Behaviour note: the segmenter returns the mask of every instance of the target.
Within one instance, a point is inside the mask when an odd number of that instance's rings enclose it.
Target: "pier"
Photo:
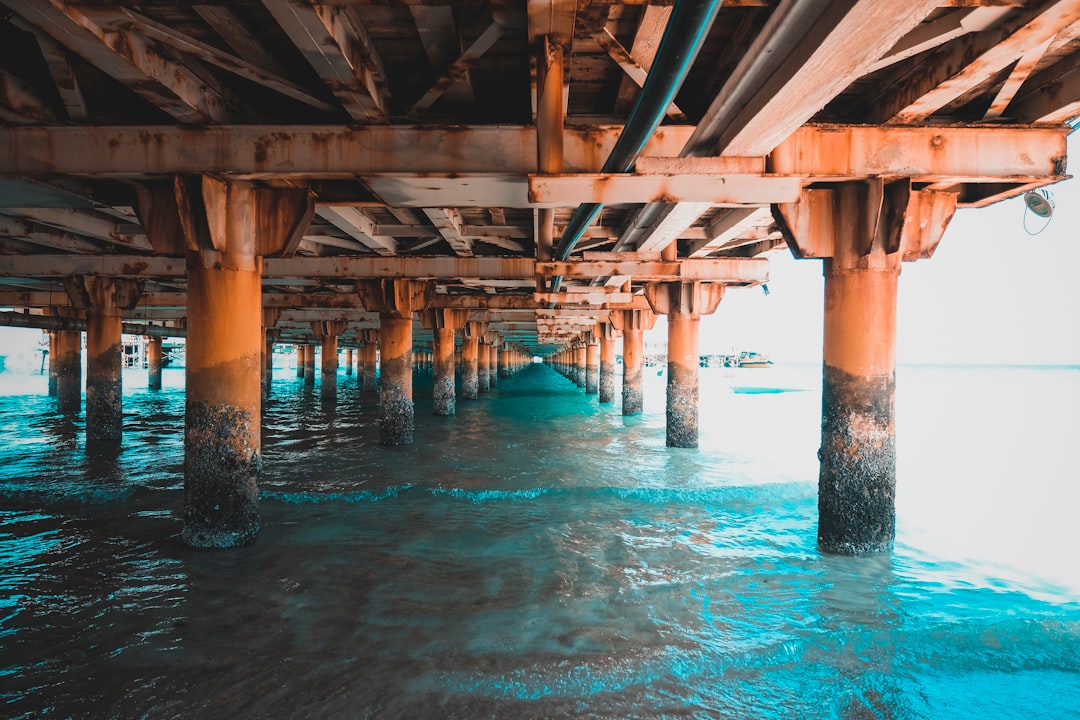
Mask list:
[[[891,549],[895,530],[894,395],[897,281],[903,263],[930,259],[956,209],[982,207],[1065,179],[1067,122],[1080,114],[1080,0],[1015,3],[996,0],[637,2],[410,2],[247,0],[225,4],[48,0],[3,0],[0,28],[7,49],[0,61],[0,279],[0,321],[51,331],[50,370],[59,404],[86,411],[86,444],[122,443],[121,332],[186,339],[185,540],[194,547],[232,547],[253,541],[259,529],[260,419],[275,344],[295,346],[298,373],[333,404],[341,352],[368,394],[378,391],[381,419],[377,443],[411,445],[416,412],[453,417],[458,403],[478,402],[540,356],[601,402],[632,415],[642,409],[643,338],[660,314],[667,317],[666,399],[666,432],[671,453],[698,446],[698,324],[730,293],[768,282],[769,255],[781,251],[823,265],[825,306],[818,540],[823,551],[856,554]],[[411,381],[416,363],[433,369],[434,407],[415,407]],[[147,352],[152,382],[160,383],[161,342]],[[80,396],[80,332],[86,332],[86,396]]]

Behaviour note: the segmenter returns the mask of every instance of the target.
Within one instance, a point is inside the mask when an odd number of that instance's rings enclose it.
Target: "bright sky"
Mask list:
[[[1024,229],[1025,206],[1021,197],[980,209],[962,209],[956,213],[933,258],[903,265],[898,293],[898,363],[1035,363],[1080,365],[1080,208],[1080,179],[1071,179],[1050,187],[1056,206],[1050,224],[1040,233],[1031,237]],[[820,361],[823,295],[820,260],[794,260],[788,251],[772,255],[768,297],[761,288],[729,290],[715,315],[702,320],[701,349],[703,353],[755,350],[769,353],[775,360]],[[1069,137],[1070,172],[1080,173],[1080,132]],[[1028,226],[1035,231],[1045,222],[1028,212]]]

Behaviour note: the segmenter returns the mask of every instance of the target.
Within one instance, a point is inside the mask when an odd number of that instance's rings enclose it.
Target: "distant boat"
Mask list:
[[[767,368],[772,366],[773,362],[765,355],[760,353],[749,351],[745,351],[740,353],[738,361],[738,367],[743,368]]]

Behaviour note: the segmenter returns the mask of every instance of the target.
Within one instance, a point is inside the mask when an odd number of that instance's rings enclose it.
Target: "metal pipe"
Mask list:
[[[704,41],[722,4],[722,0],[685,0],[676,2],[649,74],[619,138],[602,168],[602,173],[619,173],[628,172],[662,120],[680,88]],[[558,261],[566,260],[588,227],[595,221],[603,207],[602,203],[588,203],[580,206],[571,218],[560,240],[555,254]],[[555,278],[552,285],[557,289],[560,278]]]

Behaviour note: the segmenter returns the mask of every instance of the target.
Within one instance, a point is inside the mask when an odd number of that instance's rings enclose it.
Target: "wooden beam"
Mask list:
[[[69,120],[76,122],[87,120],[89,116],[79,82],[75,75],[66,49],[42,30],[25,22],[19,22],[33,32],[39,47]]]
[[[457,210],[445,208],[424,208],[423,211],[443,238],[449,243],[455,254],[461,257],[471,257],[473,254],[471,241],[462,234],[463,222],[460,214]]]
[[[919,25],[902,38],[881,58],[869,66],[866,73],[872,73],[908,58],[933,49],[962,36],[987,29],[1009,12],[1011,8],[1006,6],[960,8],[933,21]]]
[[[49,122],[57,120],[55,114],[36,90],[19,78],[5,70],[0,69],[0,121],[17,123],[40,122]]]
[[[196,57],[205,62],[315,108],[328,111],[333,110],[333,106],[308,93],[305,89],[286,79],[265,70],[254,64],[220,50],[213,46],[190,37],[166,25],[157,22],[131,9],[123,9],[125,13],[138,24],[138,31],[143,34]]]
[[[345,206],[324,207],[316,208],[317,215],[355,239],[366,248],[380,255],[394,255],[397,250],[397,244],[394,238],[378,233],[374,222],[358,209]]]
[[[648,4],[642,9],[642,13],[629,54],[630,59],[647,74],[650,71],[672,11],[672,6]],[[639,92],[641,85],[627,75],[621,81],[615,104],[615,112],[624,115],[628,113]]]
[[[602,29],[593,35],[594,40],[604,49],[612,60],[618,64],[628,78],[639,87],[643,87],[649,71],[637,63],[630,54],[606,28]],[[673,101],[666,110],[666,115],[677,122],[686,122],[686,116]]]
[[[1061,123],[1080,116],[1080,53],[1073,53],[1032,77],[1007,109],[1007,116],[1014,121],[1028,123]]]
[[[52,249],[81,254],[97,254],[101,252],[101,245],[67,232],[56,232],[44,231],[33,225],[19,221],[5,215],[0,215],[0,236],[8,236]]]
[[[381,72],[381,63],[353,9],[289,0],[262,0],[264,5],[315,71],[338,99],[349,116],[357,121],[383,123],[387,121],[385,90],[385,73]]]
[[[409,10],[416,26],[417,32],[431,66],[439,69],[449,67],[463,49],[454,18],[454,7],[447,5],[410,5]],[[474,101],[474,93],[468,71],[461,78],[446,89],[444,96],[451,101],[469,103]]]
[[[684,154],[720,154],[750,156],[767,154],[866,72],[886,49],[895,45],[939,5],[938,0],[908,0],[904,2],[882,2],[878,0],[853,0],[841,3],[808,3],[797,0],[781,0],[759,37],[713,101]]]
[[[177,120],[188,123],[224,122],[229,114],[224,99],[191,70],[163,56],[136,34],[129,32],[108,32],[80,10],[54,0],[12,0],[4,4],[24,19],[50,35],[57,41]]]
[[[1057,0],[1022,12],[1007,20],[998,28],[966,37],[935,52],[921,65],[919,71],[901,79],[886,90],[882,97],[875,100],[868,118],[869,122],[887,122],[897,124],[916,124],[984,82],[1033,49],[1052,39],[1059,32],[1080,19],[1080,0]]]
[[[152,247],[145,234],[124,232],[117,223],[97,215],[64,208],[3,208],[2,212],[11,216],[28,219],[40,224],[46,225],[77,234],[86,236],[128,249],[152,251]]]
[[[465,76],[473,64],[497,42],[505,32],[506,28],[498,22],[493,22],[488,27],[443,73],[431,88],[422,95],[413,105],[408,114],[411,117],[417,117],[434,104],[456,81]]]

